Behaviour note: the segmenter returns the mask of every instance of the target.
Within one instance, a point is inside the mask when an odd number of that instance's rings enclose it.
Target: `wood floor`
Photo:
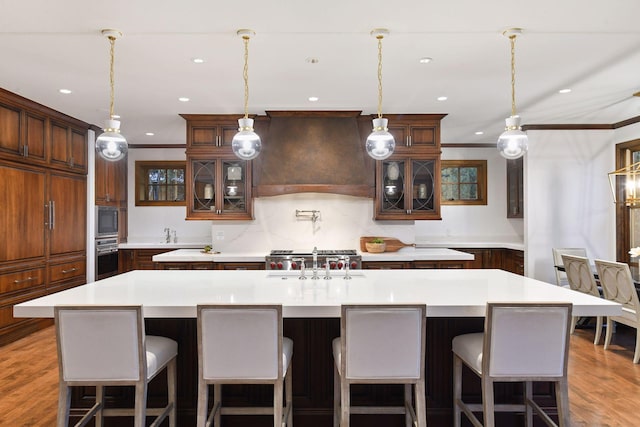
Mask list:
[[[636,410],[640,405],[640,366],[632,363],[635,340],[635,330],[619,326],[610,349],[605,352],[602,345],[593,346],[593,329],[577,330],[571,339],[569,367],[570,402],[572,426],[607,427],[621,427],[640,426],[640,416]],[[56,418],[58,373],[54,329],[50,327],[0,348],[0,426],[22,427],[31,426],[54,427]]]

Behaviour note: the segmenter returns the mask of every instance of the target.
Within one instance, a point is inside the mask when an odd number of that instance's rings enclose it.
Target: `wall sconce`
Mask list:
[[[630,207],[640,206],[640,162],[637,162],[609,173],[608,174],[614,203],[620,203]]]

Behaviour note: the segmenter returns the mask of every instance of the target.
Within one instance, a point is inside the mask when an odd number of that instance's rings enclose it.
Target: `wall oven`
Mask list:
[[[96,211],[95,222],[96,226],[95,235],[96,239],[111,237],[118,237],[118,208],[111,206],[96,206]]]
[[[117,237],[113,237],[109,238],[95,239],[96,262],[95,264],[96,280],[103,279],[118,274],[118,241]]]

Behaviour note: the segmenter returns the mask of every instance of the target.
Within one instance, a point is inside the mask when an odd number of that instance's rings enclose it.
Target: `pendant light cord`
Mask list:
[[[378,79],[378,118],[382,118],[382,99],[383,95],[382,90],[382,42],[383,36],[381,35],[376,36],[378,43],[378,67],[377,71]]]
[[[249,49],[248,47],[250,38],[247,36],[243,36],[244,48],[244,66],[243,70],[244,88],[244,118],[247,119],[248,117],[248,103],[249,96],[248,73],[248,65]]]
[[[114,118],[114,101],[115,97],[114,92],[115,79],[114,75],[115,75],[114,69],[115,55],[115,42],[116,38],[112,36],[108,37],[110,44],[110,108],[109,112],[110,116],[110,120]]]
[[[511,109],[511,116],[516,116],[516,109],[515,86],[515,42],[516,36],[514,35],[509,36],[511,48],[511,94],[512,92],[511,99],[512,104]]]

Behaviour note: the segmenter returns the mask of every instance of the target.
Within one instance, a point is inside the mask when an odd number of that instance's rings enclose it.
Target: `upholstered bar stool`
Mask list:
[[[405,414],[406,426],[414,425],[420,427],[426,427],[425,368],[426,305],[343,305],[341,309],[341,336],[333,340],[333,352],[335,369],[334,380],[334,426],[348,427],[350,422],[350,414]],[[404,384],[404,407],[376,407],[352,406],[350,399],[350,384]]]
[[[580,256],[574,256],[563,254],[562,257],[570,289],[600,298],[601,296],[590,264],[588,258]],[[594,345],[599,343],[603,327],[603,316],[596,316],[596,327],[594,341]],[[573,315],[571,325],[571,334],[574,333],[578,317]]]
[[[461,423],[461,412],[465,413],[474,426],[479,427],[483,425],[473,413],[482,411],[484,416],[484,427],[491,427],[495,425],[495,411],[524,412],[527,426],[532,426],[534,410],[548,426],[558,426],[533,400],[532,383],[536,381],[554,382],[559,422],[560,427],[570,427],[567,373],[569,334],[572,307],[571,303],[488,303],[485,321],[485,332],[461,335],[454,338],[452,344],[454,367],[454,426],[459,427]],[[524,382],[524,404],[495,404],[494,399],[494,382]],[[482,380],[482,404],[470,404],[462,401],[462,367],[463,363]]]
[[[55,314],[60,382],[57,427],[66,427],[69,421],[71,386],[96,386],[96,403],[75,426],[84,426],[95,416],[95,426],[102,426],[103,416],[133,416],[135,427],[145,427],[147,414],[157,416],[150,426],[158,426],[168,415],[170,427],[176,427],[176,366],[177,344],[174,340],[164,337],[146,335],[141,306],[56,306]],[[104,408],[104,386],[135,386],[135,409]],[[164,408],[146,408],[148,383],[165,368],[167,373],[168,403]]]
[[[198,393],[197,426],[220,426],[221,415],[273,415],[273,427],[293,426],[292,399],[292,381],[290,365],[293,352],[293,341],[283,336],[282,307],[278,305],[199,305],[197,309],[198,329],[197,335],[198,347]],[[272,384],[274,388],[273,406],[260,408],[254,407],[222,407],[222,384]],[[209,385],[213,385],[213,409],[209,411]],[[285,403],[283,406],[283,388],[285,396]]]

